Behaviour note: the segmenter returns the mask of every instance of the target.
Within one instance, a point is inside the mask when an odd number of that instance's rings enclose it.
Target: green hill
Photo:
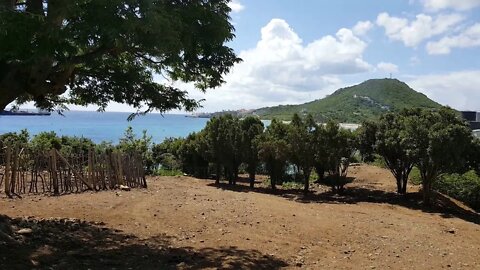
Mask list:
[[[259,109],[252,112],[258,115],[263,119],[270,119],[275,118],[283,120],[289,120],[294,113],[304,114],[311,114],[319,121],[325,121],[330,119],[346,123],[359,123],[364,120],[369,119],[374,119],[388,111],[396,111],[405,108],[421,107],[424,108],[439,108],[441,105],[433,101],[423,94],[412,89],[406,84],[396,79],[372,79],[357,85],[340,89],[327,97],[307,103],[298,105],[284,105]]]

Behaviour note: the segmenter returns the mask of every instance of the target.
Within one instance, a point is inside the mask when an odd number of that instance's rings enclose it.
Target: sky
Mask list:
[[[340,88],[357,84],[369,79],[393,77],[405,82],[414,89],[425,94],[431,99],[459,110],[480,110],[480,0],[371,0],[367,1],[349,0],[323,1],[313,0],[235,0],[230,3],[232,9],[231,20],[236,29],[236,38],[229,44],[243,60],[225,76],[226,83],[218,88],[209,90],[205,93],[195,90],[193,86],[180,83],[175,84],[188,91],[191,97],[204,100],[200,112],[210,112],[235,109],[251,109],[282,104],[298,104],[322,98]],[[119,104],[110,104],[108,111],[131,111],[135,109]]]

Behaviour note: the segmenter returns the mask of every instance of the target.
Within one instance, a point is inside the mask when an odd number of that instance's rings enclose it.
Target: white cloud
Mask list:
[[[435,17],[423,14],[418,14],[414,20],[410,21],[408,19],[391,16],[387,13],[382,13],[378,15],[376,23],[380,26],[384,27],[386,35],[392,40],[402,41],[407,47],[415,47],[424,41],[430,38],[447,32],[464,20],[463,16],[459,14],[441,14]]]
[[[466,10],[472,9],[476,7],[480,6],[480,0],[422,0],[422,2],[425,8],[430,11],[439,11],[445,9]]]
[[[240,3],[241,2],[237,0],[233,0],[227,4],[231,8],[232,12],[237,13],[242,11],[246,8],[245,7],[244,5]]]
[[[355,35],[363,36],[364,35],[368,33],[373,27],[374,26],[372,22],[368,21],[359,21],[353,28],[352,30]]]
[[[444,37],[438,41],[434,42],[429,42],[426,47],[429,54],[449,54],[453,48],[464,48],[480,46],[480,23],[478,23],[466,29],[457,35]]]
[[[399,69],[398,66],[392,63],[382,62],[381,62],[377,64],[377,69],[382,72],[393,73],[398,73]]]
[[[197,91],[189,91],[194,98],[205,99],[203,111],[213,111],[227,109],[256,108],[281,104],[301,103],[321,98],[344,85],[340,77],[344,75],[365,73],[374,70],[372,66],[363,59],[363,54],[368,45],[355,35],[352,30],[344,28],[338,30],[336,34],[324,36],[306,45],[295,31],[283,19],[274,19],[261,29],[261,39],[254,48],[240,52],[238,56],[244,59],[242,63],[237,64],[225,78],[226,83],[218,89],[208,91],[204,94]]]
[[[449,106],[459,110],[480,110],[480,91],[478,91],[478,85],[480,85],[480,70],[475,70],[471,71],[466,71],[454,72],[446,74],[441,74],[418,76],[406,82],[414,89],[423,92],[430,98],[444,105],[449,105]]]

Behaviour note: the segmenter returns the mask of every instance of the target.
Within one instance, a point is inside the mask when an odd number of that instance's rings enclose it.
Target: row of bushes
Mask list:
[[[346,182],[346,174],[350,159],[355,151],[356,143],[354,134],[347,130],[341,129],[337,123],[330,122],[325,125],[318,125],[310,115],[305,120],[294,114],[290,125],[274,119],[266,129],[258,118],[250,117],[239,119],[229,115],[225,115],[210,120],[202,131],[191,134],[184,139],[180,138],[171,138],[153,147],[153,159],[164,168],[179,170],[197,177],[214,177],[218,183],[223,179],[227,179],[230,184],[235,185],[240,171],[242,170],[249,174],[250,184],[253,188],[256,173],[261,172],[269,175],[272,189],[286,180],[302,181],[305,192],[309,190],[311,173],[314,169],[320,180],[330,183],[335,190],[341,191]]]

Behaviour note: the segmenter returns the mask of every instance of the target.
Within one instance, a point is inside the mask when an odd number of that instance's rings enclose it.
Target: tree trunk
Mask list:
[[[401,194],[405,195],[407,194],[407,190],[408,176],[405,176],[405,174],[402,180],[403,182],[402,190]]]
[[[401,176],[397,176],[396,179],[397,188],[397,192],[398,194],[402,194],[402,183]]]
[[[423,199],[424,205],[429,206],[431,206],[432,203],[431,198],[431,181],[428,180],[423,183]]]
[[[255,172],[250,171],[249,174],[249,176],[250,188],[254,189],[252,188],[254,188],[255,180]]]
[[[239,171],[238,166],[238,165],[234,168],[233,173],[233,185],[236,185],[238,178]]]
[[[249,176],[250,188],[252,188],[253,190],[254,186],[256,173],[256,164],[252,163],[254,164],[248,164],[247,171],[248,169]]]
[[[304,179],[304,193],[307,194],[309,190],[309,180],[311,172],[311,170],[307,169],[303,169]]]
[[[217,163],[216,168],[216,179],[215,183],[216,185],[220,184],[220,180],[221,168],[220,164]]]

